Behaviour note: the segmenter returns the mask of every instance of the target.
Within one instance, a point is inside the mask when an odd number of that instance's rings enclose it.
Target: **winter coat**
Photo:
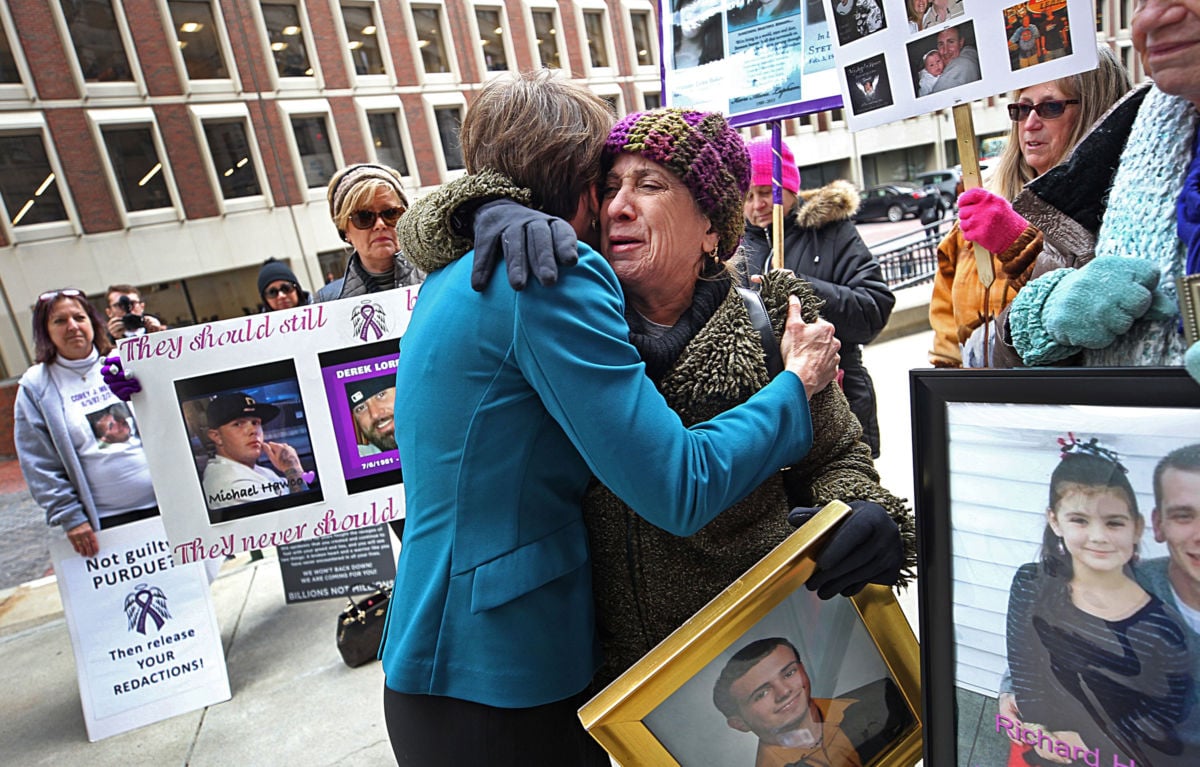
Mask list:
[[[875,392],[870,376],[862,362],[862,346],[875,338],[886,325],[896,300],[884,279],[880,265],[861,238],[851,217],[859,205],[859,194],[852,185],[844,181],[836,181],[820,189],[801,192],[796,212],[785,218],[784,245],[784,266],[811,284],[817,295],[826,302],[821,315],[835,326],[835,334],[841,342],[841,368],[845,373],[842,386],[875,457],[879,455],[879,436]],[[758,227],[748,223],[743,241],[747,275],[761,274],[771,252],[771,227]]]
[[[1190,157],[1191,143],[1200,115],[1189,103],[1163,93],[1148,83],[1129,92],[1099,120],[1066,161],[1029,183],[1014,201],[1014,209],[1044,233],[1044,244],[1020,303],[1038,306],[1049,284],[1037,278],[1058,269],[1083,267],[1098,255],[1118,255],[1155,260],[1164,272],[1157,289],[1175,300],[1174,276],[1182,272],[1183,248],[1175,232],[1175,204]],[[1098,366],[1150,364],[1178,364],[1183,342],[1175,336],[1176,322],[1139,321],[1107,349],[1087,350],[1064,359],[1058,364]],[[998,339],[994,367],[1021,367],[1025,364],[1012,344],[1012,303],[997,318]],[[1024,333],[1045,335],[1035,312],[1021,314]],[[1146,184],[1146,178],[1158,178],[1162,183]]]
[[[593,580],[605,662],[593,686],[599,690],[636,661],[794,531],[786,517],[791,504],[818,506],[833,500],[865,500],[880,503],[900,526],[905,548],[905,571],[910,576],[915,562],[914,521],[904,501],[881,487],[867,447],[861,440],[861,430],[840,388],[831,385],[810,399],[814,445],[798,465],[776,474],[697,533],[682,539],[643,521],[605,487],[596,486],[585,500],[584,513],[593,555]],[[669,403],[687,425],[710,418],[744,401],[769,380],[761,340],[737,291],[732,286],[694,337],[681,340],[674,361],[656,382]],[[768,278],[762,292],[777,336],[781,336],[790,293],[798,295],[807,308],[812,304],[812,288],[799,279],[778,272]],[[789,490],[803,494],[789,502],[782,477],[787,473]]]
[[[333,281],[320,288],[314,296],[313,303],[318,303],[377,292],[361,262],[360,256],[354,251],[349,259],[344,276]],[[394,288],[420,284],[424,279],[424,273],[411,264],[400,252],[394,255]]]
[[[933,347],[929,354],[930,362],[936,367],[962,367],[962,345],[985,320],[991,321],[1012,299],[1029,277],[1034,260],[1042,249],[1043,238],[1041,232],[1029,225],[1005,251],[991,254],[995,279],[987,292],[986,311],[984,288],[978,277],[973,242],[966,241],[957,222],[937,247],[938,268],[934,278],[929,313],[930,324],[934,331]]]

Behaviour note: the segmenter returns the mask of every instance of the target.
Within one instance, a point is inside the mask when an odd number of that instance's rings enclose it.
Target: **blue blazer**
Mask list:
[[[579,264],[562,271],[557,285],[546,288],[533,281],[520,293],[509,288],[502,268],[482,295],[470,289],[472,253],[427,276],[401,345],[396,394],[409,418],[396,429],[405,485],[407,522],[381,657],[388,687],[399,692],[443,695],[500,707],[531,707],[568,698],[586,687],[597,665],[589,554],[580,503],[593,474],[647,520],[679,536],[692,534],[784,466],[799,460],[811,446],[812,430],[803,386],[797,375],[782,374],[743,405],[688,430],[647,377],[637,351],[629,344],[622,291],[610,266],[593,250],[581,244]]]

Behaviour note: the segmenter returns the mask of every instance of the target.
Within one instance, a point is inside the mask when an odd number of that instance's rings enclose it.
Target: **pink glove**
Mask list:
[[[123,401],[129,401],[134,393],[141,391],[140,383],[133,373],[123,368],[119,355],[115,354],[105,358],[101,370],[102,378],[113,394]]]
[[[1028,221],[1014,211],[1011,203],[998,195],[977,187],[965,191],[958,199],[960,228],[966,240],[977,243],[992,253],[1001,253],[1011,246],[1029,225]]]

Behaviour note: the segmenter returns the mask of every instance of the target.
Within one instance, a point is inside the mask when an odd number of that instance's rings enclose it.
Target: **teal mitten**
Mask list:
[[[1150,307],[1161,273],[1157,266],[1145,260],[1114,256],[1097,258],[1062,278],[1045,299],[1042,319],[1047,334],[1060,344],[1091,349],[1104,349],[1130,329],[1133,323],[1144,315]]]
[[[1184,364],[1189,374],[1200,384],[1200,340],[1190,346],[1186,352],[1184,358]]]

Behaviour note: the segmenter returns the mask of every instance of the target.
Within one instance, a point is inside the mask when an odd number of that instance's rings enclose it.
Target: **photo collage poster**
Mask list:
[[[1192,679],[1200,661],[1185,638],[1198,627],[1178,607],[1164,574],[1180,556],[1185,571],[1200,571],[1188,556],[1168,545],[1173,537],[1164,514],[1156,514],[1155,477],[1160,461],[1171,452],[1200,443],[1200,414],[1196,410],[1110,406],[951,403],[947,406],[955,689],[959,753],[974,753],[972,765],[999,767],[1011,753],[1021,760],[1039,739],[1048,751],[1068,750],[1079,764],[1191,765],[1200,753]],[[1054,527],[1049,516],[1052,476],[1067,454],[1102,455],[1114,468],[1105,475],[1107,485],[1128,485],[1135,494],[1130,508],[1119,491],[1105,494],[1087,486],[1074,495],[1058,485]],[[1069,564],[1070,574],[1108,574],[1116,589],[1083,591],[1073,600],[1065,571],[1051,578],[1050,558]],[[1124,715],[1130,705],[1138,705],[1146,730]],[[1170,509],[1170,515],[1195,517],[1195,506]],[[1020,717],[1000,705],[1003,695],[1011,695]],[[1082,746],[1069,738],[1063,732],[1081,733]]]
[[[821,0],[663,0],[661,6],[664,105],[721,112],[737,127],[841,107],[834,64],[831,34]]]
[[[1093,69],[1097,64],[1093,4],[1088,0],[1029,0],[1020,3],[991,0],[824,0],[836,65],[836,79],[846,105],[846,124],[855,131],[912,117]]]
[[[306,541],[404,517],[403,475],[394,439],[395,371],[400,337],[407,326],[417,292],[415,287],[176,329],[125,340],[118,346],[124,365],[138,377],[143,390],[133,397],[159,504],[177,562],[188,562]]]

